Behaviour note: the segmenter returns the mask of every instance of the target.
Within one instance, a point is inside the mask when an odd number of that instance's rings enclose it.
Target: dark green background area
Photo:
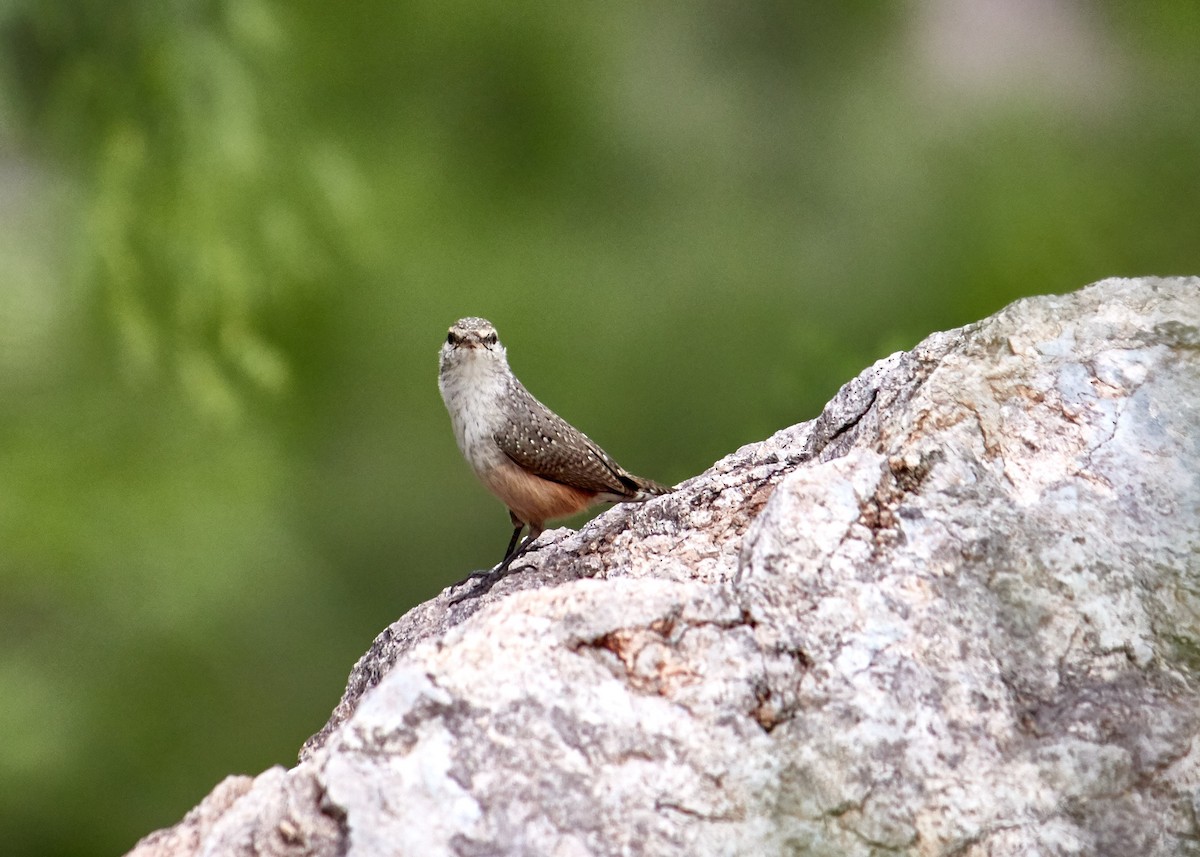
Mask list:
[[[1200,274],[1200,16],[1193,2],[1004,4],[747,2],[561,4],[457,2],[9,0],[0,4],[0,838],[7,854],[118,854],[152,829],[172,824],[224,775],[288,763],[334,707],[350,667],[377,632],[418,601],[499,558],[509,533],[504,508],[476,484],[457,451],[436,387],[436,354],[449,323],[466,314],[494,321],[525,384],[634,471],[667,483],[690,477],[735,448],[816,414],[835,390],[874,360],[939,330],[978,320],[1024,294],[1068,291],[1109,275]]]

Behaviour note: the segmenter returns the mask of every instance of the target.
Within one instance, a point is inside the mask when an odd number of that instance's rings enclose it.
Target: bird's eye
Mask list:
[[[457,338],[453,331],[452,331],[447,334],[446,342],[452,345],[456,344]]]
[[[495,345],[498,340],[497,334],[495,332],[491,332],[484,337],[486,344],[491,345]]]

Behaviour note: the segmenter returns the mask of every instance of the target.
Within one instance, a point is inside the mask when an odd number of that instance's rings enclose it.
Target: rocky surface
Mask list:
[[[642,506],[616,507],[574,533],[555,529],[517,571],[480,593],[445,592],[388,627],[354,668],[345,697],[294,768],[227,780],[175,827],[143,839],[134,855],[880,855],[1200,855],[1200,749],[1195,746],[1200,690],[1200,279],[1105,280],[1068,296],[1024,299],[983,322],[932,336],[912,351],[885,358],[842,389],[820,417],[735,452],[669,495]]]

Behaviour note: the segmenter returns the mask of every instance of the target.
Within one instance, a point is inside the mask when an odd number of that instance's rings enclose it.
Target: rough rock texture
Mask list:
[[[293,769],[226,781],[176,827],[143,840],[135,855],[428,855],[1200,855],[1200,744],[1200,279],[1107,280],[1067,296],[1027,299],[976,325],[932,336],[911,352],[883,359],[845,387],[818,418],[743,448],[659,501],[613,509],[575,533],[556,529],[522,569],[479,596],[451,605],[448,592],[410,612],[381,635],[355,668],[345,697]]]

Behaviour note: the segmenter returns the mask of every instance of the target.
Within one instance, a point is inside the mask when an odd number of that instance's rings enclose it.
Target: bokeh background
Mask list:
[[[509,533],[507,518],[460,461],[436,387],[436,351],[455,317],[482,314],[497,323],[518,373],[538,396],[588,432],[634,472],[679,482],[738,446],[815,415],[835,389],[874,360],[936,331],[979,319],[1024,294],[1068,291],[1109,275],[1200,274],[1200,4],[1050,0],[639,2],[225,0],[0,0],[0,841],[6,854],[116,854],[177,819],[225,775],[287,764],[336,703],[351,665],[377,632],[417,602],[499,557]]]

